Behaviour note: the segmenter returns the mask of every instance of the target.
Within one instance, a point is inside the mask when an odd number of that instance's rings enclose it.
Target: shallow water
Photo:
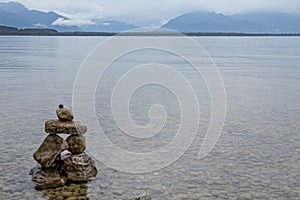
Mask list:
[[[113,122],[110,110],[109,92],[114,82],[123,70],[118,68],[118,62],[125,66],[130,66],[138,60],[147,61],[157,60],[178,67],[189,77],[194,80],[200,102],[201,117],[199,131],[193,143],[185,154],[172,164],[164,168],[150,173],[140,174],[133,174],[117,171],[97,162],[99,173],[95,179],[85,184],[78,185],[74,184],[61,188],[36,191],[28,173],[35,164],[32,155],[46,136],[44,132],[44,121],[55,116],[55,109],[60,102],[71,106],[72,100],[72,90],[77,71],[86,55],[100,42],[106,38],[100,37],[0,37],[0,106],[1,135],[0,148],[0,195],[2,199],[49,199],[73,197],[95,199],[129,199],[146,192],[151,194],[154,199],[300,199],[300,134],[300,37],[205,37],[195,38],[209,53],[218,67],[224,80],[227,97],[227,113],[224,128],[221,136],[212,152],[202,160],[197,158],[210,115],[209,96],[203,80],[200,80],[181,63],[157,52],[141,52],[137,55],[118,61],[114,69],[108,72],[102,87],[97,88],[96,97],[96,109],[99,123],[112,142],[127,150],[141,152],[164,146],[171,140],[178,125],[178,103],[171,94],[157,87],[150,87],[146,90],[142,89],[135,94],[130,106],[132,116],[136,123],[143,125],[149,123],[148,108],[155,103],[163,104],[170,115],[161,134],[148,140],[134,139],[123,134]],[[86,132],[87,139],[94,133]],[[94,144],[89,141],[88,148]]]

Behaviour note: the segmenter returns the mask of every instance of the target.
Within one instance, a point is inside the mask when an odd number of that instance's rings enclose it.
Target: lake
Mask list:
[[[141,51],[118,59],[99,84],[95,93],[95,109],[99,124],[109,139],[121,148],[129,151],[142,153],[161,148],[170,142],[175,135],[180,123],[180,109],[175,96],[169,91],[154,85],[142,88],[134,94],[129,106],[133,120],[142,127],[150,122],[148,111],[152,104],[163,104],[168,117],[161,132],[155,136],[147,139],[137,138],[124,134],[115,122],[111,112],[110,99],[114,84],[124,72],[137,64],[155,62],[172,66],[190,79],[199,99],[200,117],[199,129],[191,145],[180,158],[166,167],[146,173],[130,173],[113,169],[97,160],[98,175],[95,179],[87,183],[68,185],[62,188],[36,191],[28,171],[37,164],[32,156],[45,137],[44,121],[56,117],[55,110],[60,103],[72,107],[72,92],[77,72],[88,53],[107,37],[26,37],[16,36],[0,37],[0,114],[1,133],[0,150],[0,195],[2,199],[55,199],[58,195],[67,198],[71,194],[83,199],[131,199],[143,193],[150,193],[153,199],[300,199],[300,193],[300,61],[300,37],[192,37],[203,46],[217,65],[224,82],[227,100],[227,108],[226,117],[222,133],[213,150],[204,158],[198,160],[198,153],[207,129],[211,110],[210,97],[204,81],[184,63],[163,52],[150,50]],[[95,149],[96,144],[91,138],[98,133],[88,131],[85,136],[87,137],[87,149]],[[104,155],[108,152],[102,147],[95,154]],[[91,119],[87,118],[80,120],[87,124]]]

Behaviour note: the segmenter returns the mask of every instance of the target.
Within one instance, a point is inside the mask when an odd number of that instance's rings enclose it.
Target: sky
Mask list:
[[[271,12],[278,11],[283,12],[300,13],[300,0],[13,0],[24,4],[29,9],[34,9],[44,11],[53,11],[69,18],[70,20],[61,20],[57,22],[61,24],[78,25],[91,24],[93,19],[118,19],[116,20],[132,23],[141,26],[159,26],[166,22],[170,19],[188,12],[203,10],[208,11],[213,11],[218,13],[229,14],[266,11]],[[7,2],[10,0],[0,0],[0,2]]]

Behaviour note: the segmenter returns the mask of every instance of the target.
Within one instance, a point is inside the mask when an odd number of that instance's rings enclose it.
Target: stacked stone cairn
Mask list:
[[[95,161],[88,155],[85,153],[86,143],[84,135],[87,130],[87,126],[73,120],[73,114],[70,109],[60,104],[56,112],[58,119],[49,120],[45,122],[45,131],[48,135],[32,157],[41,165],[35,167],[30,170],[30,175],[32,175],[32,179],[35,183],[35,188],[38,189],[54,188],[62,186],[69,182],[85,182],[97,175],[97,169],[95,165]],[[64,139],[56,134],[61,133],[67,134],[71,135]]]

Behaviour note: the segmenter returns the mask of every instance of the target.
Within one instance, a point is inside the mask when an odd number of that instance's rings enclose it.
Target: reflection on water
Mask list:
[[[72,89],[77,70],[87,53],[99,42],[105,39],[100,37],[0,37],[0,122],[1,126],[0,157],[0,199],[64,199],[68,196],[93,199],[131,199],[145,192],[150,193],[154,199],[299,199],[300,195],[300,150],[299,145],[300,119],[300,37],[253,37],[206,37],[196,38],[210,53],[219,67],[225,83],[228,106],[226,121],[222,135],[213,151],[204,159],[198,160],[197,155],[207,127],[210,108],[209,96],[202,81],[198,82],[191,72],[185,71],[186,75],[192,78],[198,90],[197,96],[200,100],[201,121],[198,134],[188,151],[179,160],[165,168],[148,174],[130,174],[112,170],[100,162],[96,164],[99,171],[97,178],[85,184],[72,184],[61,188],[36,191],[28,173],[35,164],[32,155],[46,136],[43,125],[44,121],[56,115],[54,109],[60,102],[70,106],[72,99]],[[149,119],[147,114],[149,106],[155,103],[165,104],[170,114],[163,135],[158,135],[157,142],[153,138],[145,143],[159,147],[166,144],[178,126],[177,107],[173,97],[159,88],[149,88],[152,93],[142,90],[135,94],[130,106],[133,119],[140,124],[147,124]],[[100,123],[111,140],[123,148],[138,152],[142,146],[141,141],[126,138],[112,121],[109,111],[108,97],[104,87],[99,87],[96,109]],[[155,61],[156,54],[147,54],[147,59]],[[119,71],[115,70],[108,79],[113,80]],[[135,61],[130,59],[121,61],[127,65]],[[181,65],[179,61],[170,62],[170,64]],[[87,132],[86,137],[95,133]],[[138,145],[130,145],[131,141]],[[164,61],[169,62],[167,56]]]

